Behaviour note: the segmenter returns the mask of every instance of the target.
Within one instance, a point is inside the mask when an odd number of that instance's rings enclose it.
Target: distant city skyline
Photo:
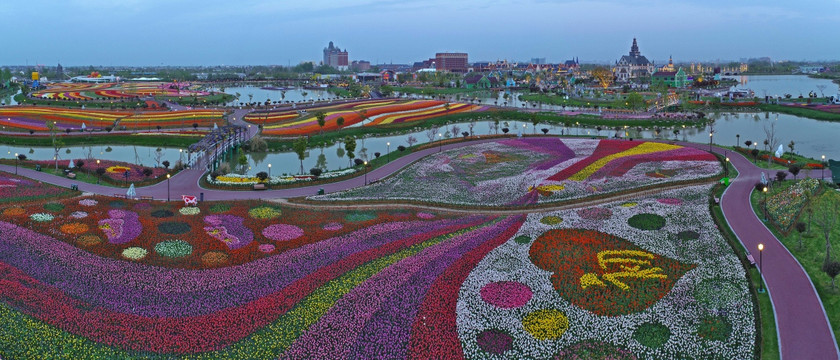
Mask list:
[[[349,52],[349,60],[367,60],[373,64],[390,63],[409,64],[434,57],[438,52],[466,52],[470,62],[506,60],[526,62],[533,58],[545,58],[547,63],[557,63],[577,57],[584,63],[613,63],[628,52],[633,38],[637,38],[642,54],[659,64],[673,56],[675,62],[724,61],[764,57],[776,60],[840,60],[840,38],[835,36],[840,17],[840,0],[804,0],[796,3],[777,1],[751,1],[734,4],[721,0],[698,1],[630,0],[560,1],[541,0],[507,1],[421,1],[367,0],[340,2],[317,0],[302,2],[217,1],[103,0],[71,0],[63,2],[10,0],[0,3],[0,29],[5,35],[0,53],[0,66],[9,65],[119,66],[274,65],[295,65],[303,61],[321,62],[325,45],[331,40]]]

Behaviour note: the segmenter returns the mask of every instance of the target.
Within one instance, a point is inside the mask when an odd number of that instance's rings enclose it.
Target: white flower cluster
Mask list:
[[[710,358],[745,359],[753,357],[756,320],[744,270],[731,248],[718,232],[708,211],[707,194],[711,186],[694,186],[649,197],[601,205],[612,212],[608,219],[581,218],[577,209],[529,214],[526,222],[512,239],[490,252],[473,270],[461,287],[457,308],[457,327],[466,358],[550,358],[573,345],[585,341],[598,341],[631,352],[640,358]],[[546,231],[558,228],[595,230],[622,238],[647,252],[695,266],[674,283],[673,287],[660,299],[642,311],[616,316],[602,316],[578,306],[554,288],[551,272],[538,268],[531,260],[529,252],[534,241]],[[528,332],[523,320],[527,315],[543,309],[560,310],[568,319],[568,329],[557,338],[541,340]],[[480,292],[486,285],[494,282],[513,282],[526,285],[534,293],[523,306],[511,308],[499,307],[485,300]],[[644,323],[656,323],[666,326],[671,335],[661,346],[652,349],[636,340],[633,333]],[[480,345],[479,334],[490,329],[497,329],[513,336],[513,345],[502,354],[492,356]],[[725,319],[733,328],[724,340],[713,340],[697,335],[702,320],[711,316]],[[628,218],[642,213],[657,214],[665,218],[665,226],[658,230],[641,230],[628,225]],[[555,216],[563,219],[559,224],[549,225],[539,221],[547,216]],[[683,241],[675,234],[691,231],[696,239]],[[680,204],[658,202],[662,198],[681,199]],[[563,258],[556,261],[565,262],[574,260]]]

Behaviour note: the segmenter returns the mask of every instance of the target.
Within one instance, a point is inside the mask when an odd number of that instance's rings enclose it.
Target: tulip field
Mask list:
[[[378,100],[359,103],[321,108],[326,116],[323,129],[318,125],[317,119],[313,114],[320,109],[308,109],[308,114],[300,114],[294,110],[288,111],[274,111],[250,114],[245,117],[246,121],[264,125],[263,134],[283,136],[296,136],[316,134],[322,131],[332,131],[340,128],[362,126],[381,126],[418,121],[440,116],[465,112],[483,111],[488,107],[459,103],[452,103],[447,110],[445,102],[428,100],[403,101],[389,100]],[[338,126],[338,118],[344,118],[344,125]]]
[[[528,210],[506,215],[413,208],[396,204],[374,207],[302,205],[255,200],[203,202],[191,207],[181,202],[140,201],[72,192],[0,172],[0,195],[23,197],[0,204],[0,359],[519,359],[523,358],[602,359],[696,358],[745,359],[755,356],[756,320],[744,268],[710,218],[708,200],[711,185],[694,185],[577,208]],[[483,194],[461,196],[459,190],[493,191],[500,204],[527,205],[579,196],[592,186],[608,191],[718,174],[719,164],[707,153],[675,145],[626,141],[537,138],[501,140],[464,147],[430,156],[377,185],[381,194],[399,200],[394,180],[412,175],[433,201],[474,204],[491,198]],[[554,195],[571,190],[581,194]]]
[[[212,127],[214,123],[223,124],[224,111],[212,110],[154,111],[145,112],[98,110],[88,110],[42,107],[30,107],[19,106],[0,108],[0,124],[9,130],[27,131],[31,130],[41,132],[48,131],[47,122],[54,122],[59,130],[72,129],[79,130],[83,124],[89,130],[124,126],[128,129],[142,129],[159,127],[166,128],[182,127],[186,128],[191,127],[194,122],[202,127]]]
[[[502,140],[463,147],[433,155],[410,166],[398,173],[373,185],[311,198],[317,200],[350,201],[390,199],[462,205],[489,205],[519,207],[589,197],[657,184],[663,184],[713,176],[721,172],[722,168],[716,158],[709,153],[692,148],[660,143],[639,141],[542,138],[519,138]]]
[[[170,84],[159,82],[140,82],[136,83],[101,83],[97,84],[87,83],[51,83],[47,89],[32,92],[31,97],[53,100],[73,100],[77,101],[130,99],[149,96],[206,96],[210,93],[196,90],[188,84]]]

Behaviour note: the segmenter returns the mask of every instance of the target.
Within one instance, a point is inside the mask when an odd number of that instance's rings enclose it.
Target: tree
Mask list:
[[[145,177],[148,177],[152,175],[153,173],[152,169],[148,168],[144,168],[142,172]]]
[[[800,250],[801,249],[803,248],[802,237],[802,233],[806,231],[807,227],[805,223],[803,222],[797,222],[795,226],[795,228],[798,234],[799,246]]]
[[[59,151],[64,145],[63,141],[58,137],[58,128],[55,122],[47,121],[45,124],[50,134],[52,145],[54,149],[55,169],[57,172],[58,168],[58,157]]]
[[[324,171],[320,168],[316,167],[310,169],[310,174],[316,178],[318,178],[323,172]]]
[[[250,151],[258,152],[267,150],[267,143],[264,138],[258,135],[257,135],[250,139],[250,140],[248,144],[249,146]]]
[[[408,142],[408,147],[412,147],[413,145],[414,144],[418,142],[418,140],[413,136],[408,136],[408,137],[406,140],[407,144]]]
[[[831,259],[830,253],[831,249],[830,236],[837,223],[838,212],[840,212],[840,196],[835,192],[826,192],[820,197],[815,205],[815,221],[822,229],[825,241],[825,256],[824,265],[828,264]]]
[[[306,137],[301,136],[293,142],[292,147],[294,151],[297,155],[300,161],[300,172],[302,175],[304,171],[303,165],[303,161],[306,156],[306,151],[308,144]]]
[[[345,122],[345,119],[342,117],[338,117],[336,120],[337,127],[340,132],[341,126],[342,128]]]
[[[544,134],[548,135],[546,134],[550,131],[549,130],[548,128],[542,128],[541,130]]]
[[[194,129],[195,130],[197,130],[197,127],[200,126],[196,123],[193,123],[192,126]]]
[[[779,171],[776,173],[776,177],[777,181],[781,182],[785,180],[786,178],[788,173],[784,171]]]
[[[536,112],[535,112],[531,114],[531,121],[533,129],[533,133],[536,134],[536,130],[537,126],[539,123],[539,119]]]
[[[791,154],[791,159],[794,152],[795,144],[793,140],[792,139],[788,145],[789,151]]]
[[[265,182],[268,177],[268,176],[267,172],[261,171],[256,174],[256,176],[260,182]]]
[[[753,149],[752,148],[751,153],[754,158],[754,164],[757,160],[757,156],[759,155],[759,151],[757,149]]]
[[[832,279],[831,283],[832,289],[836,289],[835,280],[836,276],[840,274],[840,262],[836,261],[831,261],[825,264],[824,263],[822,270]]]
[[[502,128],[502,132],[505,134],[507,134],[510,130],[509,128],[505,127],[506,128]]]
[[[824,97],[824,91],[827,86],[824,84],[818,84],[820,85],[816,85],[817,89],[820,91],[821,95],[821,97]]]
[[[319,132],[323,134],[323,128],[325,125],[325,121],[326,115],[327,114],[322,111],[318,111],[314,113],[317,120],[317,122],[320,128]]]
[[[788,171],[792,174],[794,175],[794,179],[796,180],[796,178],[801,169],[800,168],[798,165],[794,164],[793,164],[789,166]]]
[[[100,179],[106,173],[106,169],[102,167],[100,167],[96,169],[96,173],[97,173]]]
[[[635,110],[644,108],[646,104],[643,96],[637,92],[631,92],[626,98],[625,102],[625,106],[629,109]]]
[[[749,140],[748,140],[744,142],[747,147],[750,148],[748,147],[752,146],[753,142]]]
[[[613,79],[613,73],[609,69],[602,67],[596,67],[591,73],[593,77],[597,80],[600,86],[605,89],[609,87],[612,83]]]
[[[779,141],[780,141],[776,134],[776,127],[775,129],[776,121],[771,122],[769,127],[766,125],[764,126],[764,130],[766,137],[765,143],[768,145],[771,152],[777,147]],[[768,154],[768,167],[771,163],[772,159],[772,154]]]
[[[162,148],[156,148],[154,158],[158,167],[161,163],[161,160],[164,154],[163,153]]]
[[[352,161],[355,157],[355,155],[356,143],[354,138],[350,136],[347,136],[344,141],[344,148],[346,151],[348,157],[351,162],[351,167],[352,165]]]

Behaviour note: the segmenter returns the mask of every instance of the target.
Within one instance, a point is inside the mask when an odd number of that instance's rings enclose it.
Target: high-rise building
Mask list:
[[[345,48],[342,52],[342,50],[335,46],[332,41],[330,41],[328,47],[323,50],[324,57],[323,64],[329,66],[342,70],[346,70],[349,64],[348,57],[348,53]]]
[[[542,65],[546,64],[546,58],[542,57],[544,58],[531,58],[530,63],[533,64],[538,65]]]
[[[435,59],[435,67],[437,71],[464,72],[468,71],[468,57],[467,53],[437,53]]]

